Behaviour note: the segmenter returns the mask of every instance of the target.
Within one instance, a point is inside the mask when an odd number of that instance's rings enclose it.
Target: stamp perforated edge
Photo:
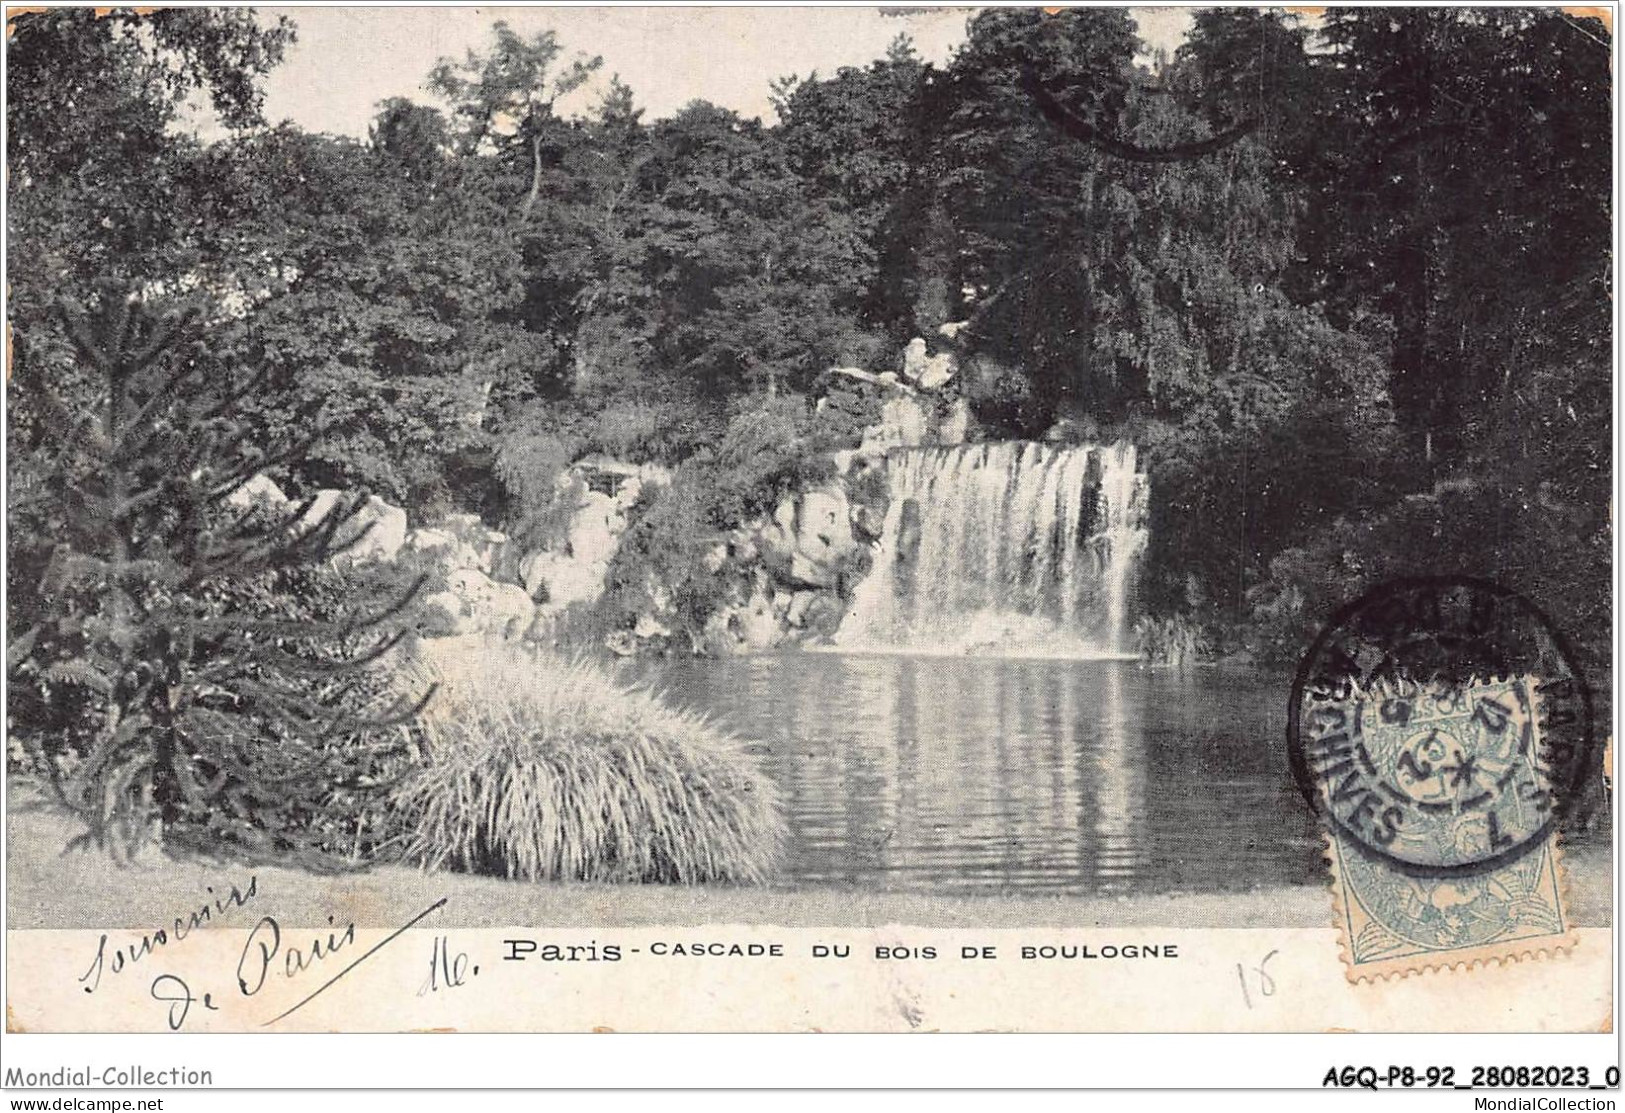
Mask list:
[[[1324,858],[1329,875],[1328,884],[1331,892],[1333,925],[1337,932],[1339,954],[1348,981],[1352,984],[1368,981],[1373,983],[1433,972],[1464,972],[1493,963],[1499,965],[1560,958],[1580,942],[1568,920],[1569,892],[1567,873],[1563,865],[1561,836],[1555,832],[1549,836],[1546,846],[1557,891],[1562,927],[1561,932],[1450,950],[1443,950],[1361,963],[1355,962],[1347,928],[1348,918],[1344,902],[1344,887],[1339,860],[1341,852],[1334,835],[1326,831]]]
[[[1390,981],[1431,972],[1465,972],[1493,963],[1499,966],[1564,957],[1580,940],[1567,918],[1570,905],[1569,881],[1563,862],[1561,830],[1555,827],[1545,840],[1545,852],[1549,854],[1562,926],[1559,932],[1461,948],[1414,954],[1362,963],[1356,962],[1348,934],[1349,914],[1344,902],[1345,887],[1341,866],[1342,846],[1335,830],[1323,829],[1324,854],[1332,900],[1333,925],[1337,932],[1339,954],[1349,983]],[[1544,708],[1535,676],[1524,677],[1538,728],[1544,731]],[[1505,682],[1513,677],[1474,677],[1470,682]]]

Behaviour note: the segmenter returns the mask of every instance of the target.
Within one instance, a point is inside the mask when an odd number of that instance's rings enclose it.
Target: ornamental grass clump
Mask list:
[[[762,883],[771,876],[782,839],[782,821],[775,787],[746,748],[696,715],[667,708],[648,691],[622,686],[596,667],[519,649],[483,645],[437,654],[438,694],[419,721],[424,752],[421,767],[396,790],[395,802],[407,859],[431,869],[445,868],[531,881],[572,880],[612,882]]]

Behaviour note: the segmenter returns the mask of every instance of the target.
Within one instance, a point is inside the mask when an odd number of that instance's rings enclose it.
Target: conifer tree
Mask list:
[[[61,319],[87,381],[70,396],[50,382],[15,383],[51,416],[33,452],[13,462],[10,627],[11,731],[21,758],[89,828],[84,837],[123,858],[154,838],[257,853],[358,849],[354,819],[401,765],[409,740],[401,729],[433,692],[411,693],[384,671],[385,659],[408,631],[399,620],[419,590],[419,582],[383,595],[378,573],[340,571],[343,554],[366,539],[359,495],[324,510],[311,499],[287,505],[246,497],[256,476],[295,461],[320,437],[318,414],[301,415],[305,439],[273,449],[254,444],[237,407],[256,387],[211,359],[197,311],[162,314],[115,285],[102,285],[91,309],[62,306]]]

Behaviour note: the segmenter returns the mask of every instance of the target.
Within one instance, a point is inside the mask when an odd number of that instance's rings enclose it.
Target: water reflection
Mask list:
[[[1312,880],[1317,866],[1313,822],[1292,785],[1283,750],[1285,685],[1206,672],[1193,678],[1150,672],[1128,663],[802,654],[715,661],[664,662],[648,674],[672,701],[703,710],[737,733],[765,745],[768,768],[783,789],[790,827],[789,880],[809,884],[962,892],[1020,890],[1101,893],[1229,889]]]

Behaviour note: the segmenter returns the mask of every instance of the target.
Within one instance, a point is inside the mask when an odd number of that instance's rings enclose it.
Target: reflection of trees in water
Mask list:
[[[844,810],[844,845],[826,847],[861,874],[867,859],[905,883],[927,882],[949,888],[1117,887],[1130,878],[1143,857],[1144,774],[1132,749],[1121,667],[1071,669],[1040,662],[959,662],[897,658],[853,658],[844,691],[873,690],[876,677],[890,694],[867,707],[891,709],[886,717],[851,709],[854,721],[882,729],[853,744],[831,806]],[[852,878],[854,870],[829,862],[828,874]],[[892,744],[873,745],[876,734]],[[829,712],[828,699],[813,704]]]
[[[811,877],[857,884],[871,881],[884,867],[885,832],[890,829],[894,813],[888,785],[894,778],[895,748],[880,745],[879,740],[899,738],[904,726],[893,713],[896,678],[876,670],[841,669],[835,658],[810,670],[788,669],[787,691],[792,715],[792,743],[811,757],[796,768],[804,778],[803,820],[807,828],[803,847],[812,853]]]
[[[775,721],[773,766],[791,807],[792,874],[811,881],[973,889],[1117,886],[1142,858],[1143,773],[1132,750],[1121,668],[1064,669],[1047,662],[963,662],[893,657],[826,657],[803,668],[776,661],[777,678],[764,688],[755,683],[765,674],[751,669],[748,699]]]
[[[1313,830],[1285,770],[1272,706],[1258,687],[1153,674],[1123,663],[970,660],[807,654],[680,665],[690,702],[722,717],[732,729],[769,747],[765,760],[784,793],[792,837],[785,877],[805,883],[966,891],[1050,889],[1077,892],[1153,891],[1303,880],[1313,868],[1313,854],[1302,850]]]
[[[1109,667],[1101,673],[1100,734],[1090,752],[1095,779],[1092,830],[1097,844],[1091,857],[1092,877],[1098,889],[1120,889],[1135,878],[1148,860],[1145,828],[1145,754],[1137,749],[1131,753],[1129,724],[1125,707],[1123,668]],[[1142,722],[1141,707],[1136,708],[1135,721]],[[1145,699],[1143,687],[1138,693],[1142,706]]]

